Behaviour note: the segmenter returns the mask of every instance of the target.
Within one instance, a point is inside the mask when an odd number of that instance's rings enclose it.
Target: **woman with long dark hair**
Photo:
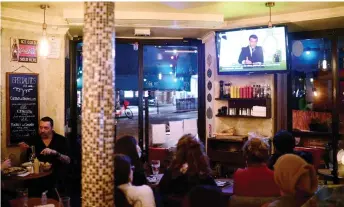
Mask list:
[[[133,175],[133,168],[130,158],[126,155],[121,154],[117,154],[115,157],[115,206],[124,207],[155,207],[154,195],[152,190],[148,185],[136,186],[132,185]]]
[[[205,152],[203,144],[195,137],[190,134],[187,134],[180,138],[178,142],[175,156],[173,160],[169,169],[167,169],[159,184],[160,193],[165,201],[171,196],[183,197],[194,187],[200,185],[207,185],[216,186],[215,182],[211,175],[211,171],[209,163],[208,157]]]
[[[137,143],[136,139],[134,137],[130,136],[124,136],[117,140],[117,141],[115,145],[115,154],[123,154],[129,156],[131,160],[132,164],[135,168],[133,174],[133,185],[139,186],[142,185],[147,184],[147,179],[145,175],[143,165],[140,159],[141,155],[141,150]]]

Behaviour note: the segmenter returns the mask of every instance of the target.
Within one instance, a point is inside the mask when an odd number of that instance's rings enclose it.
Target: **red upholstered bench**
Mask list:
[[[163,173],[164,169],[166,169],[168,166],[170,162],[172,157],[171,156],[171,152],[166,148],[150,147],[149,150],[149,163],[153,160],[160,160],[160,166],[161,164],[160,170],[161,168],[160,173]]]
[[[325,149],[319,148],[302,147],[295,147],[295,151],[304,151],[312,153],[313,159],[313,164],[316,170],[319,168],[321,163],[322,157],[325,151]]]

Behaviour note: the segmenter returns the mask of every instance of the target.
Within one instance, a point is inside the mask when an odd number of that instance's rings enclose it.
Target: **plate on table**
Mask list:
[[[4,170],[3,169],[3,174],[7,176],[20,175],[28,172],[25,168],[21,167],[12,167],[8,168]]]
[[[148,182],[151,183],[156,183],[158,180],[156,176],[148,176],[147,179]]]
[[[231,184],[231,182],[227,181],[215,181],[218,187],[224,187]]]
[[[26,162],[21,165],[21,166],[25,168],[33,165],[32,162]]]

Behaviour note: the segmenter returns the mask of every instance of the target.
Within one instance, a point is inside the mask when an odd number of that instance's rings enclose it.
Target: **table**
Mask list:
[[[230,185],[225,186],[221,188],[222,190],[223,195],[227,196],[229,197],[233,195],[233,179],[225,178],[220,178],[218,179],[214,179],[217,181],[223,181],[231,183]]]
[[[28,207],[33,207],[39,205],[41,205],[41,198],[29,198],[28,201]],[[15,200],[10,200],[10,203],[11,207],[21,207],[20,204],[20,200],[18,199],[13,199]],[[54,207],[59,207],[59,202],[53,199],[47,199],[47,204],[53,204],[56,206]]]
[[[325,183],[326,185],[328,180],[333,180],[333,177],[331,169],[318,169],[318,174],[324,178]],[[339,183],[344,184],[344,177],[338,176],[339,182]]]
[[[14,175],[15,176],[2,176],[3,179],[8,180],[12,180],[23,181],[36,179],[41,178],[48,176],[52,174],[52,169],[48,170],[50,171],[44,171],[37,174],[30,174],[26,176],[23,177]]]
[[[222,181],[232,183],[229,185],[227,185],[223,187],[221,187],[223,195],[227,196],[229,197],[233,195],[233,179],[224,178],[220,178],[218,179],[214,179],[217,181]],[[163,176],[163,174],[158,174],[157,176],[156,174],[157,180],[157,182],[153,183],[149,183],[149,185],[154,191],[158,186],[160,181]]]
[[[325,185],[320,188],[311,199],[310,199],[301,207],[305,207],[324,206],[344,206],[344,185]]]

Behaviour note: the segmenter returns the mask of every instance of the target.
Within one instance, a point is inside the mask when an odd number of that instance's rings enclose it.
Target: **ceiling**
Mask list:
[[[134,37],[134,28],[139,26],[151,28],[151,37],[167,37],[171,38],[182,37],[198,38],[202,37],[210,31],[222,29],[229,29],[231,25],[237,28],[238,26],[245,27],[245,26],[260,25],[267,23],[269,19],[269,10],[265,6],[265,2],[115,2],[115,12],[119,13],[122,12],[149,12],[162,19],[150,19],[146,20],[131,18],[133,19],[116,19],[116,35],[122,37]],[[280,23],[280,19],[289,26],[289,31],[305,31],[336,28],[344,28],[344,14],[338,15],[333,12],[335,8],[344,8],[344,2],[276,2],[276,6],[272,8],[272,22]],[[1,2],[2,8],[9,8],[37,14],[42,14],[42,10],[38,6],[42,4],[47,4],[51,7],[47,10],[47,16],[59,17],[65,21],[69,28],[69,33],[73,36],[82,36],[83,10],[83,2]],[[223,19],[222,21],[215,21],[204,19],[198,20],[182,19],[176,23],[173,19],[173,14],[176,18],[189,17],[193,15],[203,15],[217,15]],[[74,24],[68,23],[65,13],[66,9],[72,10],[72,13],[78,13],[81,15],[73,17],[78,24]],[[293,22],[288,22],[288,16],[282,16],[295,13],[301,16],[293,16]],[[163,19],[166,13],[172,14],[171,20]],[[321,13],[326,10],[327,16]],[[301,13],[297,12],[313,12],[314,13]],[[246,24],[239,23],[245,20]],[[49,24],[49,18],[47,17],[48,26]],[[246,23],[252,20],[251,24]],[[198,25],[193,28],[192,25]],[[212,27],[212,24],[217,25]],[[298,17],[301,19],[299,22]]]

